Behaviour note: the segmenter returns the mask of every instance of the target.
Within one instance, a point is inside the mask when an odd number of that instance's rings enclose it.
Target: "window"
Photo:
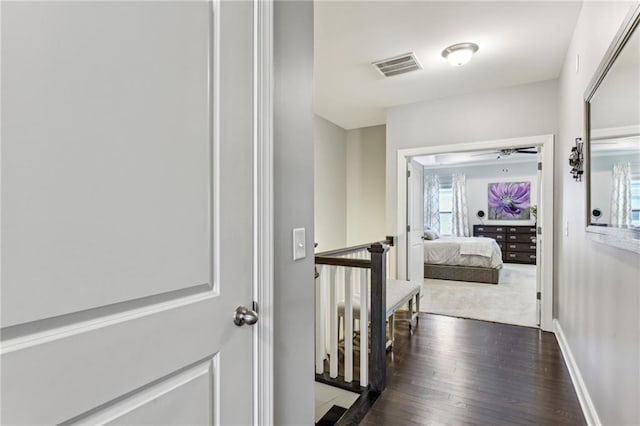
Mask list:
[[[634,180],[631,184],[631,207],[632,211],[631,218],[631,224],[634,226],[640,226],[640,180]]]
[[[450,187],[446,188],[441,186],[439,190],[439,208],[440,230],[441,235],[452,235],[452,188]]]

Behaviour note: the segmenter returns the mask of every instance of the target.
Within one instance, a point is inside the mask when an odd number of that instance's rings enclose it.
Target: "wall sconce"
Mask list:
[[[576,138],[576,144],[571,150],[569,157],[569,165],[572,167],[570,172],[576,181],[581,181],[584,170],[583,168],[584,164],[583,145],[582,138]]]

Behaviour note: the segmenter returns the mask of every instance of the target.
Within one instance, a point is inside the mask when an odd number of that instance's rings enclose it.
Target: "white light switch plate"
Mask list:
[[[297,260],[302,259],[306,257],[306,243],[305,228],[294,228],[293,231],[293,261]]]

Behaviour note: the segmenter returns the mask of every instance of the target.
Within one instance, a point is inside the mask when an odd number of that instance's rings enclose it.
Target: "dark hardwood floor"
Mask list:
[[[409,335],[407,323],[399,323],[396,329],[396,339],[393,354],[388,353],[387,388],[369,410],[361,425],[411,425],[415,424],[474,425],[577,425],[586,424],[567,369],[554,335],[536,329],[435,315],[421,314],[420,323],[413,336]]]

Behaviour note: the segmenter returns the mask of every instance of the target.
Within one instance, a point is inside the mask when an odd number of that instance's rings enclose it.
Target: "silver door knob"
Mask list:
[[[235,325],[240,326],[247,324],[247,325],[251,325],[255,324],[258,320],[258,314],[254,311],[247,308],[243,306],[240,306],[236,308],[234,315],[234,321]]]

